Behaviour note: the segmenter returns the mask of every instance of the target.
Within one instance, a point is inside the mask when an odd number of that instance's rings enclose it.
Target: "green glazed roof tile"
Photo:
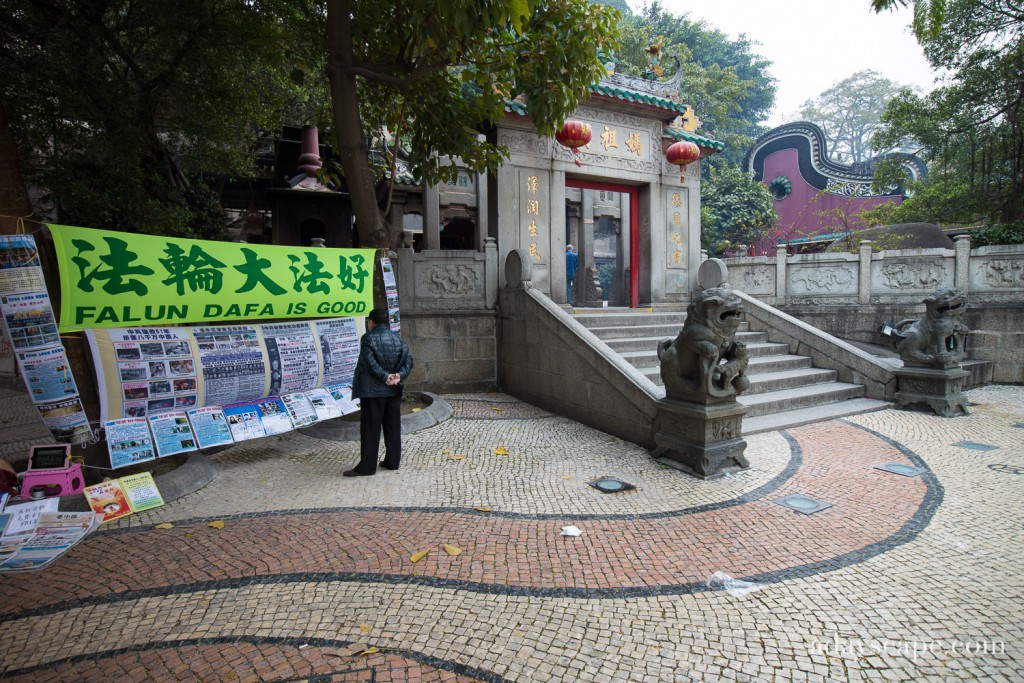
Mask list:
[[[665,135],[677,141],[682,140],[690,141],[702,147],[713,149],[717,151],[722,151],[726,147],[725,143],[690,132],[679,128],[665,127],[664,131]]]

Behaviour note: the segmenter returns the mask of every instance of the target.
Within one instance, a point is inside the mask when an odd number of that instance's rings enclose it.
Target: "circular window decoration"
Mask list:
[[[775,200],[782,200],[792,192],[792,184],[789,178],[784,175],[778,175],[767,185]]]

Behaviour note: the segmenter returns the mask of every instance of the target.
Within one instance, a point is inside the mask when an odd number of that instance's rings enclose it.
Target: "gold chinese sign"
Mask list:
[[[522,202],[521,207],[521,215],[526,227],[524,238],[528,245],[528,253],[532,262],[539,264],[545,262],[547,233],[545,229],[546,219],[548,215],[546,207],[547,200],[547,185],[546,178],[542,179],[536,172],[520,171]]]
[[[682,190],[669,190],[667,194],[666,212],[667,220],[667,243],[666,247],[667,259],[668,268],[686,268],[686,263],[684,251],[687,222],[688,201]]]

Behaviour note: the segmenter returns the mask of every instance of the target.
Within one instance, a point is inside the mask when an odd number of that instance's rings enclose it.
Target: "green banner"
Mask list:
[[[62,296],[59,329],[63,332],[92,328],[143,325],[179,325],[183,323],[366,315],[372,307],[374,249],[343,249],[277,246],[172,238],[56,225],[51,225],[59,264]]]

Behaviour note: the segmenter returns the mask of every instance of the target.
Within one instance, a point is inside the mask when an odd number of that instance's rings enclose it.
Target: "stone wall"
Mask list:
[[[873,252],[869,241],[862,242],[859,254],[832,253],[786,256],[785,248],[778,248],[776,256],[727,259],[731,286],[835,336],[859,342],[887,345],[889,340],[878,332],[884,322],[924,316],[923,298],[943,287],[956,287],[968,294],[968,310],[963,321],[971,329],[966,348],[968,359],[993,361],[993,382],[1024,383],[1024,245],[1004,245],[971,249],[968,236],[959,236],[954,249],[926,249]]]
[[[506,270],[506,285],[499,294],[501,316],[500,327],[501,389],[512,396],[647,448],[655,447],[653,436],[658,427],[656,404],[658,389],[653,383],[541,292],[531,283],[527,253],[517,249],[509,255]]]
[[[411,249],[403,249],[396,256],[401,315],[402,335],[410,346],[416,363],[407,384],[411,390],[450,393],[494,391],[497,386],[497,315],[496,311],[497,287],[496,249],[493,239],[488,239],[483,252],[473,251],[429,250],[417,254]]]

